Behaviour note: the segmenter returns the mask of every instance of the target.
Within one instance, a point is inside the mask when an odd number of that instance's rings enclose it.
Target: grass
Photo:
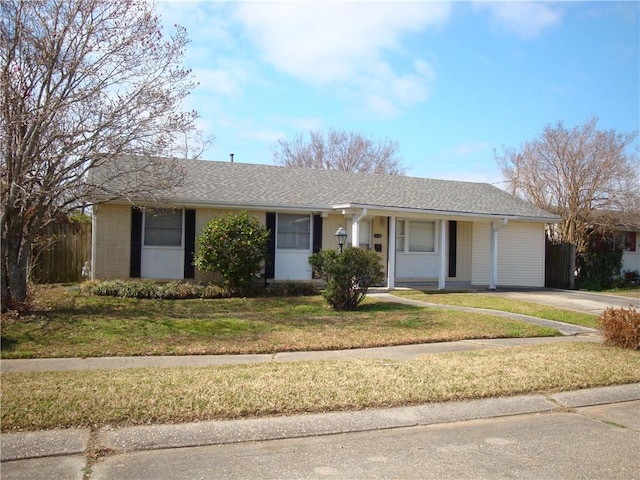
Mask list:
[[[258,298],[171,300],[128,299],[87,295],[74,286],[56,286],[38,289],[35,293],[36,309],[31,316],[15,319],[4,316],[2,324],[2,358],[82,357],[109,356],[219,354],[269,353],[287,351],[344,349],[459,340],[475,338],[503,338],[559,335],[557,330],[483,314],[467,313],[380,302],[369,299],[355,312],[336,312],[330,309],[322,297],[270,297]]]
[[[26,373],[2,374],[2,431],[9,431],[91,426],[96,427],[196,421],[376,408],[542,392],[548,392],[636,382],[640,381],[640,352],[587,343],[578,342],[538,346],[506,348],[434,355],[411,361],[367,360],[254,364],[214,367],[117,370]]]
[[[600,293],[604,294],[621,296],[640,299],[640,286],[634,286],[632,287],[628,287],[624,288],[607,290],[597,292],[595,293]]]
[[[485,294],[471,293],[435,293],[416,290],[398,290],[393,292],[395,295],[431,303],[497,310],[520,314],[594,328],[598,328],[597,316],[549,306]]]

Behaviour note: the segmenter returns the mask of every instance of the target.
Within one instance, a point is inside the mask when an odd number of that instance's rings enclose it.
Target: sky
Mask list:
[[[334,129],[358,132],[375,140],[389,139],[398,142],[400,154],[410,176],[494,183],[500,186],[503,179],[493,154],[535,138],[546,125],[562,121],[568,127],[580,125],[597,115],[599,128],[628,132],[640,131],[640,2],[504,2],[350,1],[346,2],[300,1],[262,2],[160,1],[157,9],[168,34],[176,23],[186,27],[190,41],[183,60],[199,83],[183,106],[199,111],[198,128],[215,142],[200,158],[227,161],[233,152],[235,162],[273,164],[272,151],[279,138],[289,139],[312,130]],[[631,149],[640,145],[638,138]]]

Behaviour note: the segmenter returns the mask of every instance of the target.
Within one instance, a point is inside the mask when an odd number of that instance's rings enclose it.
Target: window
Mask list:
[[[183,210],[174,210],[164,209],[145,213],[144,236],[144,246],[159,246],[182,247],[182,242]]]
[[[371,227],[371,221],[360,221],[359,224],[359,248],[370,249]],[[347,233],[347,245],[352,247],[352,227],[353,223],[351,219],[347,219],[345,229]]]
[[[277,241],[277,247],[280,249],[293,249],[310,250],[311,228],[310,215],[286,214],[278,214]]]
[[[405,248],[405,220],[398,220],[396,223],[396,252],[404,252]]]
[[[425,253],[431,253],[435,252],[435,222],[429,221],[398,220],[396,223],[396,252]]]
[[[434,222],[416,221],[409,221],[409,252],[434,252],[435,250],[434,234],[435,228]]]
[[[615,237],[614,242],[613,248],[622,250],[624,252],[636,252],[636,232],[621,232]]]

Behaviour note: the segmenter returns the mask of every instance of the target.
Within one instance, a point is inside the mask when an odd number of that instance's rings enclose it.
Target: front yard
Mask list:
[[[77,287],[38,287],[36,294],[37,311],[19,320],[4,316],[2,326],[2,358],[82,357],[103,356],[225,354],[269,353],[284,351],[347,349],[468,339],[549,336],[559,335],[555,330],[499,317],[379,302],[369,298],[356,312],[337,312],[330,309],[322,297],[270,297],[202,300],[158,300],[103,297],[81,293]]]
[[[565,390],[640,382],[640,352],[581,342],[566,343],[430,355],[413,361],[357,360],[251,364],[226,366],[20,373],[2,374],[2,400],[1,423],[3,432],[86,426],[93,428],[160,423],[168,423],[388,407],[447,401]],[[2,320],[2,358],[17,358],[124,355],[244,353],[351,348],[481,338],[541,336],[559,335],[555,330],[492,316],[378,302],[370,298],[355,313],[332,312],[321,297],[254,298],[213,300],[141,300],[88,296],[75,287],[55,286],[37,290],[37,309],[28,317],[17,319],[5,315]],[[485,308],[525,309],[530,316],[561,316],[564,322],[593,324],[595,317],[510,301],[508,305],[495,302]],[[473,297],[455,296],[452,303],[477,302]]]

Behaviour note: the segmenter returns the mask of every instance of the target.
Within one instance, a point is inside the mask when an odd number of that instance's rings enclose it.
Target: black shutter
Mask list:
[[[143,213],[138,207],[132,207],[131,216],[131,227],[130,250],[130,269],[129,276],[132,278],[139,278],[141,275],[141,260],[142,238],[142,225]]]
[[[195,248],[195,231],[196,211],[188,208],[185,212],[185,234],[184,239],[185,239],[184,262],[184,279],[191,279],[195,278],[195,268],[193,264]]]
[[[456,277],[457,257],[457,221],[449,221],[449,256],[449,270],[448,277]]]
[[[275,276],[275,264],[276,242],[276,213],[270,212],[266,212],[266,227],[269,232],[269,238],[267,244],[267,258],[265,268],[265,277],[272,280]]]
[[[320,252],[322,245],[322,226],[323,224],[321,215],[313,215],[313,243],[312,250],[314,254]]]

